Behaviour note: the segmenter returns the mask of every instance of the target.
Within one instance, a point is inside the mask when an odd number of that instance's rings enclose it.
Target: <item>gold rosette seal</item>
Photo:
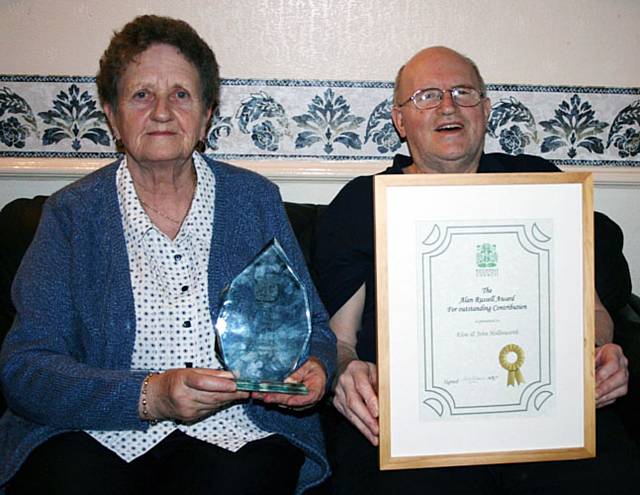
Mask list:
[[[501,367],[508,371],[507,386],[514,386],[517,381],[519,385],[525,382],[524,378],[520,369],[524,362],[524,352],[521,347],[515,344],[508,344],[502,348],[499,354],[499,360]],[[515,354],[516,360],[512,362],[508,361],[508,357],[511,353]]]

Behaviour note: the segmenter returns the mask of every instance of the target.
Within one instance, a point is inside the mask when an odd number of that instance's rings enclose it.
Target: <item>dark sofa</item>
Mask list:
[[[618,226],[604,215],[595,214],[601,216],[596,223],[596,288],[603,302],[615,320],[615,340],[623,347],[630,362],[630,393],[616,404],[629,429],[636,439],[640,439],[640,366],[640,299],[632,294],[628,265],[622,254],[623,235]],[[35,233],[46,196],[37,196],[31,199],[16,199],[5,206],[0,212],[0,290],[0,345],[10,327],[16,313],[11,301],[10,290],[12,282],[21,260]],[[286,211],[307,262],[309,262],[314,226],[325,206],[312,204],[285,203]],[[0,415],[6,407],[4,399],[0,393]]]

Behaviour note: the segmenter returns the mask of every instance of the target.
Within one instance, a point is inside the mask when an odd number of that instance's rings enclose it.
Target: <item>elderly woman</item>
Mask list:
[[[0,482],[8,495],[22,493],[150,493],[298,493],[326,478],[328,471],[316,414],[308,409],[321,399],[334,364],[335,343],[284,212],[276,187],[260,176],[207,158],[193,150],[205,137],[219,87],[218,68],[211,49],[186,22],[161,17],[141,15],[115,34],[102,58],[97,83],[103,107],[124,157],[54,194],[45,205],[39,228],[17,275],[13,295],[18,314],[1,354],[0,372],[9,409],[0,422]],[[214,328],[221,290],[274,237],[278,239],[310,293],[312,332],[308,359],[288,379],[305,384],[308,395],[261,394],[238,391],[230,373],[222,370],[214,352]]]

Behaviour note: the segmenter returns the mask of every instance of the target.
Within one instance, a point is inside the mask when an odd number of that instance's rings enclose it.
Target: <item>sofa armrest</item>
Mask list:
[[[629,367],[632,374],[640,375],[640,298],[632,294],[628,304],[621,308],[612,316],[614,321],[614,341],[623,347],[625,354],[629,360]]]
[[[616,407],[629,433],[640,444],[640,422],[638,418],[640,414],[640,298],[632,294],[629,303],[613,314],[614,324],[614,342],[620,345],[629,361],[629,386],[627,395],[616,402]]]
[[[634,294],[631,294],[628,304],[630,307],[635,313],[638,318],[639,323],[640,321],[640,297]]]

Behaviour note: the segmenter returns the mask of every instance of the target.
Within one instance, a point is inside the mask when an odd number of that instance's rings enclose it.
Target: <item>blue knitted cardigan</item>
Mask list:
[[[64,188],[50,197],[45,204],[40,225],[16,275],[12,293],[17,315],[0,354],[0,377],[9,408],[0,420],[0,487],[10,479],[34,448],[56,434],[74,430],[144,430],[149,426],[138,417],[138,400],[145,371],[131,371],[130,367],[135,337],[135,314],[126,247],[116,188],[117,161]],[[215,207],[208,276],[212,322],[216,321],[221,290],[257,253],[273,236],[278,239],[309,292],[313,327],[309,353],[322,361],[331,376],[335,367],[335,338],[327,325],[327,316],[312,284],[302,256],[286,216],[277,187],[263,177],[249,171],[205,158],[216,178]],[[305,451],[306,459],[300,474],[296,494],[326,479],[329,472],[317,413],[288,413],[281,408],[265,406],[257,401],[246,404],[247,413],[261,428],[279,433]]]

